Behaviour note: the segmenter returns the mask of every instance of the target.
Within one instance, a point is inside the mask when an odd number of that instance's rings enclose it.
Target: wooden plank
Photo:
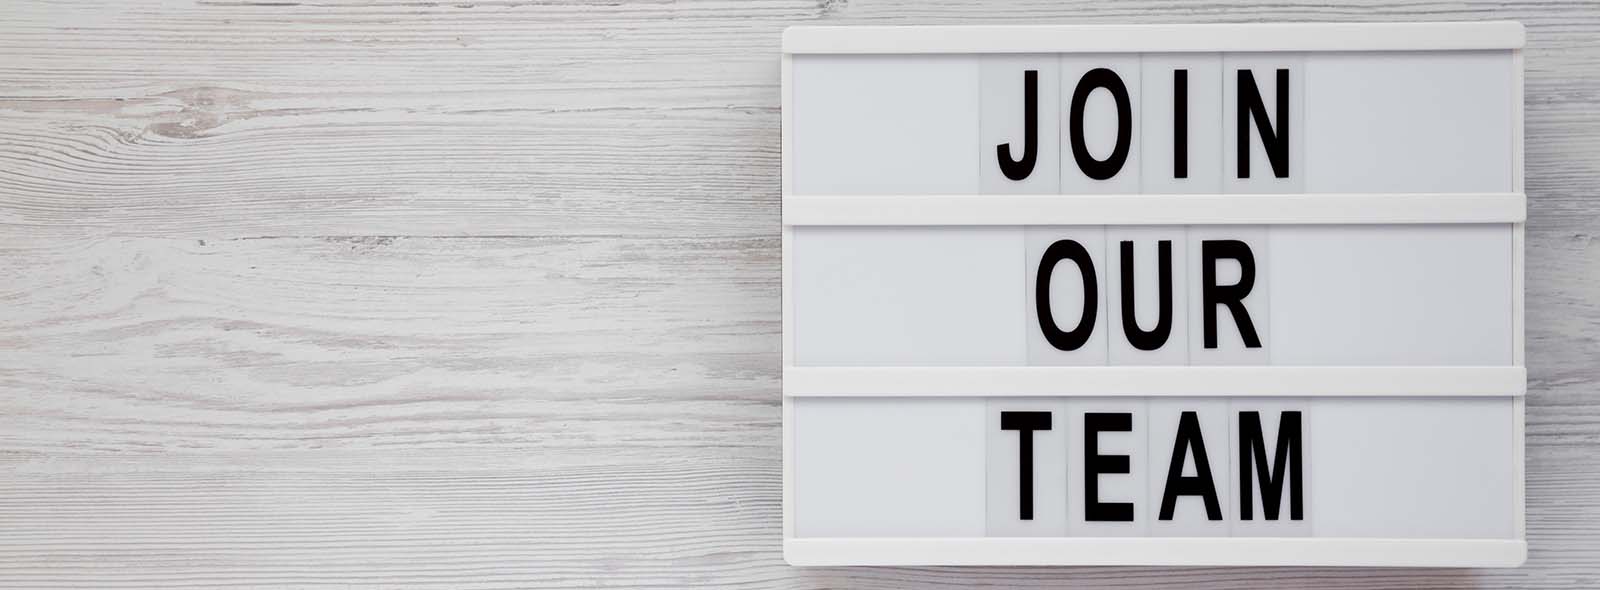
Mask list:
[[[1530,529],[1562,543],[1533,544],[1530,565],[1514,570],[1251,568],[790,568],[778,558],[780,477],[776,449],[709,447],[636,453],[604,452],[589,462],[571,460],[583,450],[502,452],[445,448],[399,453],[391,449],[243,454],[194,464],[173,455],[87,461],[67,459],[45,473],[27,472],[0,482],[0,507],[8,516],[0,538],[0,585],[17,588],[291,586],[350,585],[419,588],[637,587],[777,588],[966,588],[982,585],[1021,588],[1280,588],[1290,579],[1295,587],[1375,590],[1400,587],[1573,588],[1592,584],[1599,543],[1575,518],[1594,518],[1594,511],[1550,495],[1532,498]],[[1542,453],[1551,463],[1536,465],[1530,485],[1580,498],[1600,494],[1593,474],[1600,465],[1591,449],[1556,447]],[[546,456],[564,456],[570,460],[545,462]]]
[[[0,110],[8,121],[0,140],[0,197],[13,204],[0,217],[6,235],[264,236],[269,235],[748,235],[767,231],[778,222],[778,51],[781,28],[828,14],[830,23],[893,24],[964,22],[979,15],[987,22],[1076,22],[1502,18],[1523,20],[1535,31],[1529,47],[1530,133],[1543,141],[1529,144],[1530,195],[1551,187],[1543,180],[1600,173],[1600,162],[1538,157],[1541,150],[1592,149],[1582,133],[1595,117],[1589,106],[1600,59],[1586,44],[1597,19],[1589,12],[1568,4],[1536,3],[1495,11],[1469,6],[1455,12],[1409,2],[1357,8],[1311,4],[1266,9],[1222,4],[1205,11],[1164,2],[1047,2],[1004,9],[979,3],[932,6],[895,2],[825,3],[764,1],[570,5],[491,2],[432,6],[401,3],[12,3],[1,33]]]
[[[196,448],[306,449],[350,446],[506,443],[574,445],[619,436],[641,443],[737,444],[752,422],[777,428],[777,239],[689,240],[354,238],[241,239],[217,241],[136,238],[0,250],[6,312],[0,319],[0,347],[7,351],[0,378],[0,431],[10,435],[7,451],[46,453],[175,451]],[[665,423],[651,409],[667,400],[681,413]]]
[[[1399,587],[1592,588],[1600,574],[1600,370],[1600,247],[1600,103],[1600,13],[1584,2],[1248,2],[911,0],[647,2],[133,2],[16,0],[0,20],[0,345],[0,588],[306,587],[347,585],[406,588],[613,587],[825,588],[1110,587],[1374,589]],[[1528,566],[1508,571],[1231,568],[969,568],[795,569],[781,563],[778,52],[781,28],[791,24],[895,24],[1459,20],[1514,19],[1527,24],[1527,164]]]

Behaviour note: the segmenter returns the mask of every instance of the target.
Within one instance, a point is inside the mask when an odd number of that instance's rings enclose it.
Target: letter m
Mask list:
[[[1279,520],[1285,483],[1291,488],[1289,499],[1291,520],[1303,520],[1302,436],[1301,411],[1281,411],[1272,465],[1269,470],[1259,411],[1246,411],[1239,414],[1239,473],[1240,520],[1253,520],[1254,502],[1253,481],[1260,479],[1264,520]]]

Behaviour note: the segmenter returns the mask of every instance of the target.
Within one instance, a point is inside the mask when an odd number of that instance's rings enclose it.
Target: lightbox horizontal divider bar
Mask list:
[[[1526,44],[1525,28],[1513,20],[1482,22],[1385,23],[1287,23],[1143,25],[1032,25],[968,26],[795,26],[783,31],[783,53],[792,54],[1035,53],[1106,52],[1143,52],[1384,51],[1518,49]]]
[[[1286,566],[1516,567],[1526,561],[1526,541],[1502,539],[1298,538],[1169,537],[1147,538],[1067,538],[980,537],[976,538],[791,538],[784,541],[785,560],[795,566],[832,566],[1015,565]]]
[[[1424,193],[1315,194],[1181,194],[1050,195],[972,194],[948,195],[784,195],[782,211],[784,226],[919,226],[982,225],[1087,225],[1162,224],[1170,225],[1339,224],[1522,223],[1526,218],[1526,196],[1522,193]]]
[[[1193,396],[1310,397],[1402,396],[1407,397],[1521,397],[1526,393],[1526,368],[1519,366],[1405,366],[1317,367],[1295,366],[1093,366],[1087,367],[1025,366],[989,367],[790,367],[783,368],[783,394],[792,397],[1023,397],[1090,396],[1189,397]]]

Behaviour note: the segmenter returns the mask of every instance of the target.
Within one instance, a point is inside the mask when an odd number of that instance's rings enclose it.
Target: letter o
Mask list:
[[[1096,317],[1098,301],[1094,264],[1087,250],[1079,243],[1073,240],[1058,240],[1047,248],[1040,262],[1036,279],[1035,304],[1040,327],[1048,342],[1054,347],[1063,351],[1072,351],[1082,347],[1092,334]],[[1078,266],[1082,279],[1084,298],[1083,311],[1078,325],[1070,331],[1062,331],[1055,321],[1050,304],[1050,289],[1054,266],[1064,260],[1070,260]]]
[[[1096,180],[1106,180],[1116,175],[1124,165],[1131,145],[1131,102],[1125,85],[1116,73],[1106,68],[1096,68],[1083,75],[1076,87],[1070,103],[1069,134],[1074,159],[1083,173]],[[1084,140],[1083,125],[1084,110],[1088,99],[1094,90],[1104,88],[1112,94],[1117,110],[1117,138],[1113,151],[1106,160],[1097,160],[1089,151]]]

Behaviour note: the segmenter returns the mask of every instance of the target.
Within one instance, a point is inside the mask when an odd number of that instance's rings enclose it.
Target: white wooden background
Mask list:
[[[0,6],[0,586],[22,588],[246,586],[756,588],[1170,587],[1185,588],[1600,587],[1600,200],[1600,5],[1591,0],[1290,2],[1186,2],[801,0],[707,1],[6,0]],[[778,46],[782,27],[813,22],[890,24],[1422,20],[1518,19],[1527,24],[1528,348],[1528,566],[1518,570],[789,568],[780,559],[779,216]]]

